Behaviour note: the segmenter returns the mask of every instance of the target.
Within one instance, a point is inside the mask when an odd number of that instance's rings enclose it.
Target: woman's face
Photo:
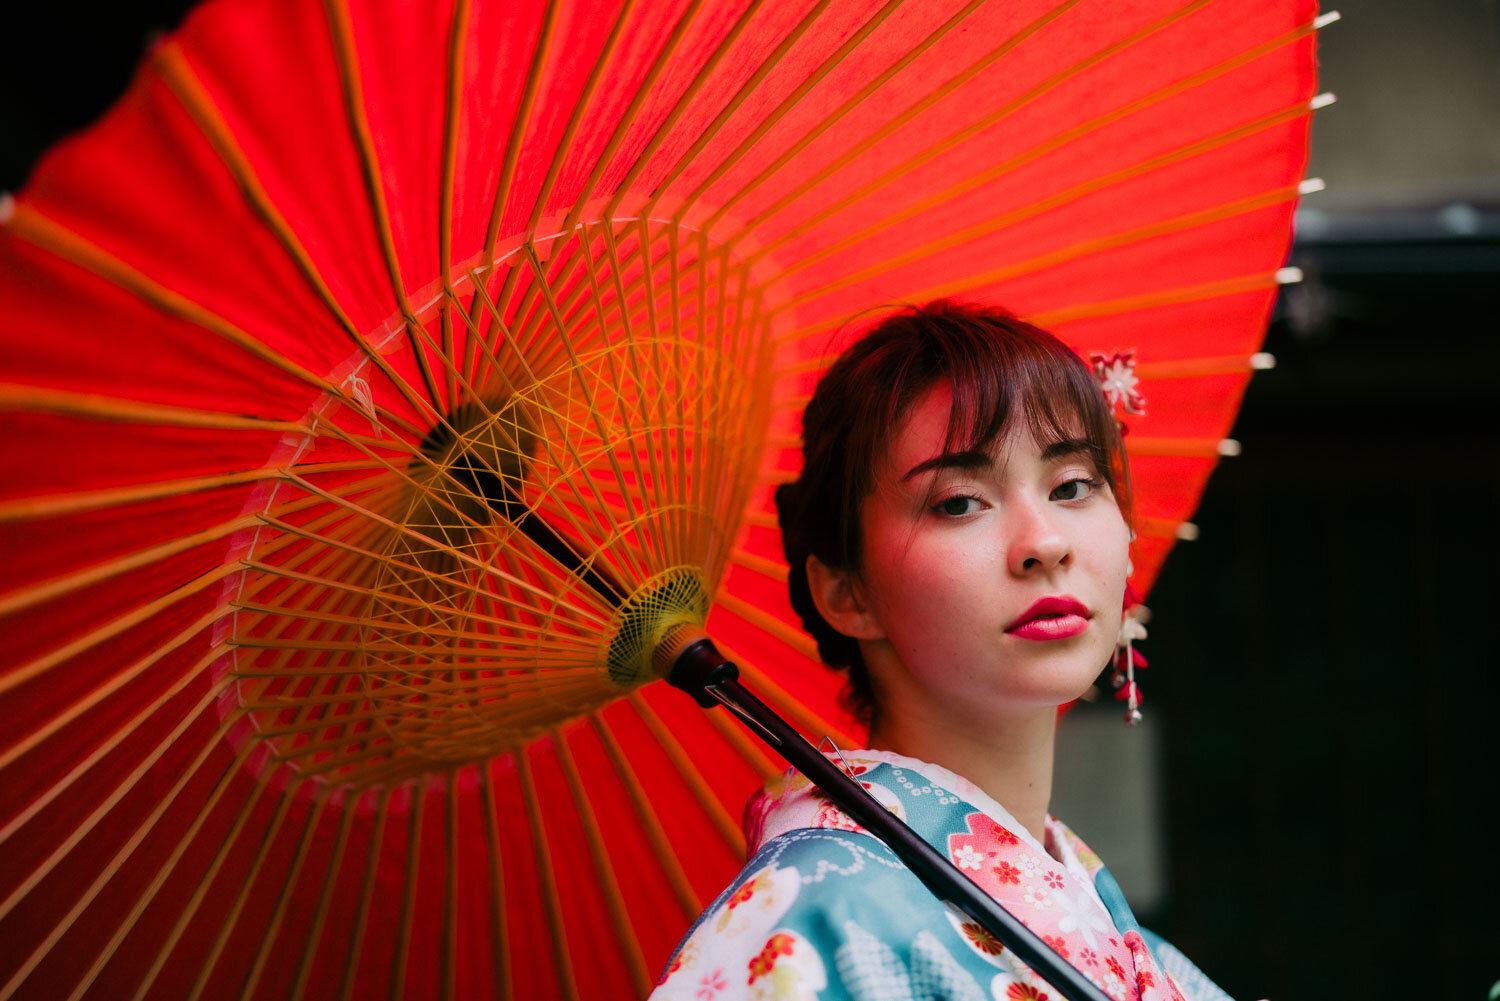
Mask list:
[[[1018,711],[1057,706],[1080,695],[1095,679],[1112,652],[1120,623],[1128,563],[1129,532],[1112,493],[1080,442],[1041,449],[1024,430],[998,443],[992,452],[945,454],[951,395],[945,384],[928,391],[914,406],[876,470],[876,490],[863,502],[863,556],[857,585],[876,637],[862,644],[883,709],[890,699],[923,700],[940,712],[986,722]]]

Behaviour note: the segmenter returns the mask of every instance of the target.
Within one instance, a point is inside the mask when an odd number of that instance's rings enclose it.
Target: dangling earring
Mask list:
[[[1117,638],[1111,683],[1115,690],[1115,700],[1128,703],[1124,719],[1127,725],[1134,726],[1140,723],[1142,716],[1140,707],[1142,700],[1135,678],[1135,669],[1148,667],[1147,661],[1134,650],[1134,641],[1148,637],[1144,622],[1149,620],[1149,609],[1141,602],[1140,595],[1128,584],[1125,590],[1122,621]]]

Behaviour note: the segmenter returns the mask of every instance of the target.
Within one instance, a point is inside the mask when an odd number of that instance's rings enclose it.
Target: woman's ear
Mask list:
[[[822,617],[838,632],[855,639],[875,640],[884,638],[884,633],[853,572],[830,568],[814,555],[809,555],[806,562],[806,572],[813,601]]]

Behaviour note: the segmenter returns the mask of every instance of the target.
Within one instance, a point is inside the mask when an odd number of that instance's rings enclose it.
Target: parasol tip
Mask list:
[[[1250,368],[1257,371],[1273,369],[1276,364],[1276,360],[1273,354],[1266,352],[1258,352],[1251,355],[1249,361]]]
[[[1334,10],[1325,12],[1315,18],[1312,25],[1315,31],[1342,19],[1340,12]]]
[[[1220,456],[1225,457],[1233,457],[1241,455],[1241,444],[1236,439],[1226,438],[1219,441],[1217,445],[1217,451]]]
[[[1337,99],[1335,94],[1331,92],[1326,92],[1317,95],[1310,100],[1308,105],[1309,109],[1315,111],[1335,103]]]
[[[1300,282],[1304,279],[1304,273],[1301,268],[1293,266],[1279,268],[1275,274],[1275,279],[1278,284],[1292,284]]]
[[[1305,195],[1322,191],[1326,188],[1325,182],[1321,177],[1305,178],[1298,186],[1298,194]]]
[[[1199,529],[1197,525],[1188,521],[1184,521],[1177,526],[1175,533],[1177,540],[1190,542],[1197,540],[1199,536]]]

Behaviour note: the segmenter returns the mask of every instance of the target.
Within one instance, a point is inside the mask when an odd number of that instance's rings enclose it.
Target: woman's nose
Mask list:
[[[1070,543],[1045,503],[1027,502],[1011,507],[1008,563],[1011,573],[1027,574],[1068,564],[1072,556]]]

